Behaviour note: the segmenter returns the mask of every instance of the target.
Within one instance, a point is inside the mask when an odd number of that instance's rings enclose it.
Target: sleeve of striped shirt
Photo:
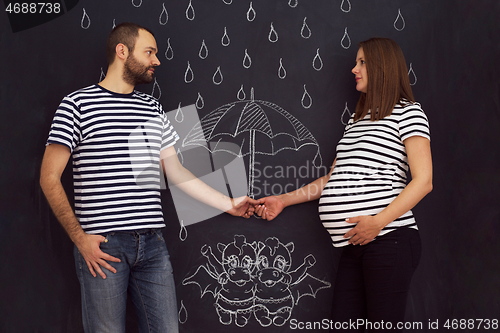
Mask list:
[[[421,136],[426,138],[430,140],[430,132],[429,125],[427,117],[421,108],[419,104],[413,104],[405,107],[401,115],[399,123],[399,129],[401,140],[403,141],[408,138],[414,136]]]
[[[171,124],[167,117],[166,113],[161,110],[163,126],[163,132],[162,139],[161,150],[163,150],[174,145],[179,139],[179,137],[177,133]]]
[[[46,145],[53,144],[59,144],[67,146],[71,152],[75,149],[79,142],[81,137],[79,117],[79,108],[71,98],[65,96],[55,113]]]

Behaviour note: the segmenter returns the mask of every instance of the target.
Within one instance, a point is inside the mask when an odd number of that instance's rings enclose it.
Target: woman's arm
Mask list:
[[[255,213],[264,219],[271,221],[279,215],[283,209],[289,206],[319,199],[324,188],[328,181],[335,166],[335,160],[331,168],[330,172],[324,176],[319,178],[305,186],[290,192],[275,196],[269,196],[258,200],[258,206],[256,206]]]
[[[432,161],[430,145],[430,141],[426,138],[418,136],[412,136],[404,141],[408,158],[412,180],[398,196],[383,210],[375,216],[359,216],[348,219],[347,222],[352,223],[358,223],[355,227],[344,235],[345,238],[350,238],[349,243],[357,245],[365,245],[375,238],[385,226],[410,210],[420,202],[428,193],[432,191]]]

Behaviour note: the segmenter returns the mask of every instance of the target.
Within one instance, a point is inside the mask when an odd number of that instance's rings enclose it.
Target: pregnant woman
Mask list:
[[[355,112],[346,126],[343,137],[337,145],[336,154],[330,173],[295,191],[260,199],[255,212],[264,219],[273,220],[287,206],[319,199],[319,215],[335,247],[343,247],[335,282],[332,318],[337,324],[363,319],[366,324],[358,326],[354,329],[345,325],[346,331],[359,332],[371,332],[370,322],[377,328],[376,332],[382,332],[384,328],[396,333],[397,322],[403,322],[410,282],[420,257],[420,239],[416,222],[411,209],[432,190],[432,163],[428,120],[419,103],[415,101],[408,78],[408,71],[403,53],[395,42],[386,38],[373,38],[360,43],[355,66],[352,70],[360,96]],[[411,173],[411,181],[407,182],[407,171]]]

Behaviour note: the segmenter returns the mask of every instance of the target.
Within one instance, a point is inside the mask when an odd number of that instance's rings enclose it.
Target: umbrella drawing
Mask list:
[[[256,155],[268,155],[273,156],[284,150],[292,150],[297,151],[306,146],[315,146],[316,154],[312,163],[316,167],[322,166],[322,159],[318,143],[309,130],[298,120],[284,109],[270,102],[259,100],[243,100],[224,105],[214,110],[201,119],[189,132],[183,141],[183,146],[198,145],[206,148],[212,153],[224,151],[238,157],[249,156],[248,196],[254,197],[255,163]],[[222,142],[234,142],[239,147],[239,151],[228,150]]]

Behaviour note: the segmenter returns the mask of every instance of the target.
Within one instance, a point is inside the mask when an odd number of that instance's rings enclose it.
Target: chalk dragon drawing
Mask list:
[[[208,245],[204,245],[201,249],[201,254],[206,258],[207,262],[199,266],[194,273],[186,277],[183,281],[183,285],[196,284],[200,289],[202,298],[208,294],[212,294],[217,315],[221,324],[228,325],[234,324],[239,327],[244,327],[253,318],[264,328],[272,325],[283,326],[290,318],[294,308],[303,296],[310,296],[315,298],[318,291],[322,289],[331,287],[331,283],[319,279],[309,274],[308,270],[315,265],[316,260],[312,254],[305,256],[298,267],[293,267],[292,260],[292,253],[295,247],[293,242],[284,244],[276,237],[269,237],[264,242],[258,241],[248,242],[244,235],[234,235],[234,241],[227,244],[219,243],[217,246],[218,254]]]

